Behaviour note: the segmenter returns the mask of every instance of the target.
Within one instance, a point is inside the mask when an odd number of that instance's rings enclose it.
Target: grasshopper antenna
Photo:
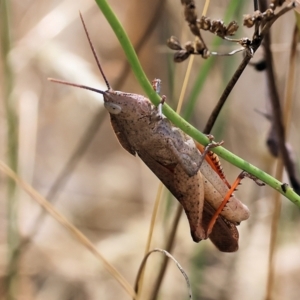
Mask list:
[[[48,78],[49,81],[62,84],[71,86],[85,89],[102,94],[103,96],[105,93],[105,92],[101,90],[97,89],[87,86],[74,83],[69,82],[62,80],[52,78]]]
[[[85,31],[86,35],[95,59],[98,67],[100,71],[108,89],[111,89],[110,85],[104,73],[100,63],[97,55],[93,45],[90,38],[89,34],[84,21],[82,15],[80,11],[79,14]]]
[[[111,87],[104,73],[102,68],[95,50],[90,38],[89,34],[84,21],[81,13],[79,11],[79,13],[84,29],[89,43],[98,67],[105,82],[108,89],[109,91],[111,88]],[[49,81],[62,84],[71,86],[85,89],[102,94],[103,96],[105,93],[105,92],[91,87],[79,84],[69,82],[62,80],[52,78],[48,78]]]

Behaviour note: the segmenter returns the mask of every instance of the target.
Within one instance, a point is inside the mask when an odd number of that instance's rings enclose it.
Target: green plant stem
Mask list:
[[[7,127],[7,158],[9,166],[16,172],[18,163],[18,120],[14,100],[12,96],[13,86],[13,72],[8,58],[11,47],[10,22],[9,18],[10,16],[9,1],[4,0],[0,2],[1,42],[1,50],[3,65],[4,81],[3,79],[4,95],[4,103],[6,115]],[[16,299],[17,287],[19,253],[20,254],[18,247],[20,238],[18,228],[18,216],[17,212],[18,208],[17,197],[16,193],[17,189],[15,182],[8,178],[7,185],[7,233],[8,255],[8,262],[5,287],[6,289],[6,299]]]
[[[160,101],[160,98],[153,89],[151,84],[148,80],[139,62],[136,54],[126,33],[115,15],[108,4],[106,0],[96,0],[96,2],[112,28],[114,31],[124,51],[134,73],[138,81],[153,104],[158,105]],[[282,188],[282,183],[253,165],[220,146],[213,149],[216,154],[237,167],[248,172],[279,192],[299,207],[300,207],[300,196],[295,193],[292,188],[288,187],[286,189]],[[195,140],[203,145],[207,145],[209,143],[209,139],[203,134],[173,111],[167,104],[164,104],[163,109],[164,114],[173,124],[181,129]]]

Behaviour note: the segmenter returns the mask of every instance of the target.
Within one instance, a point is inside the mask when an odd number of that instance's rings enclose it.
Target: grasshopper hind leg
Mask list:
[[[239,234],[237,229],[235,225],[227,220],[221,216],[219,216],[216,222],[213,227],[212,231],[209,236],[209,238],[212,242],[220,251],[225,252],[234,252],[238,250],[239,246],[238,247]],[[203,226],[206,232],[207,232],[209,224],[216,211],[206,200],[204,204],[203,217]]]

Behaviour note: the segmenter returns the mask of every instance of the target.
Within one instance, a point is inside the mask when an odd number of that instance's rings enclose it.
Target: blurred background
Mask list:
[[[1,17],[2,53],[1,60],[0,159],[18,168],[18,174],[51,202],[59,212],[86,235],[109,262],[133,285],[143,256],[159,181],[139,158],[129,155],[119,144],[112,130],[108,114],[103,108],[101,95],[47,81],[48,76],[104,89],[103,81],[95,63],[77,12],[82,14],[108,80],[115,90],[144,94],[129,67],[122,49],[109,25],[94,1],[60,1],[12,0],[7,13],[2,0]],[[47,214],[39,219],[41,207],[19,188],[17,192],[1,172],[0,247],[1,297],[9,299],[67,299],[131,299],[95,257],[72,237],[57,221]],[[240,246],[238,252],[229,254],[219,252],[209,240],[196,244],[191,239],[186,216],[182,215],[172,253],[182,266],[190,278],[195,299],[264,299],[266,291],[271,224],[275,193],[270,187],[258,187],[253,181],[245,179],[236,194],[251,210],[251,218],[239,226]],[[181,1],[167,0],[140,1],[134,0],[120,1],[110,0],[109,3],[121,22],[138,52],[138,57],[149,79],[158,78],[162,80],[162,94],[166,95],[168,104],[175,109],[187,67],[187,61],[180,64],[173,63],[173,52],[166,47],[166,40],[173,34],[183,42],[194,39],[185,21]],[[271,110],[265,72],[258,72],[249,65],[232,92],[212,132],[218,140],[224,140],[227,149],[263,170],[274,175],[277,160],[270,155],[265,143],[272,125],[262,113],[270,114]],[[300,270],[300,226],[299,209],[283,197],[276,245],[273,299],[297,299],[299,292]],[[197,95],[197,103],[190,120],[199,130],[203,129],[211,112],[225,87],[242,58],[242,53],[231,57],[214,57]],[[272,26],[272,47],[278,89],[281,99],[284,99],[291,41],[295,23],[294,12],[289,12]],[[242,16],[253,11],[253,1],[218,1],[211,2],[208,13],[211,18],[222,19],[229,14],[241,25],[236,37],[251,36],[253,31],[242,27]],[[160,207],[151,248],[164,246],[178,202],[165,194]],[[187,299],[187,290],[183,277],[171,262],[162,283],[160,299]],[[287,140],[293,150],[297,167],[299,152],[299,89],[295,89],[290,128]],[[163,256],[157,253],[150,257],[144,287],[143,299],[148,299]],[[195,57],[186,97],[195,89],[195,81],[207,63],[200,57]],[[222,53],[232,51],[240,46],[222,41],[217,49],[213,48],[214,35],[207,33],[204,37],[210,49]],[[223,167],[231,183],[241,171],[223,161]],[[12,261],[17,264],[18,278],[16,285],[8,286]],[[260,48],[253,58],[254,62],[261,61],[264,52]],[[202,13],[204,1],[196,1],[198,16]],[[30,237],[24,247],[18,247],[19,240]],[[5,15],[9,17],[9,29],[3,26]],[[299,84],[299,68],[295,80]],[[11,46],[7,41],[10,32]],[[9,256],[15,252],[15,259]]]

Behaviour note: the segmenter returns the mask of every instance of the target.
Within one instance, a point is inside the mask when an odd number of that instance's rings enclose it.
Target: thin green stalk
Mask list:
[[[13,74],[8,57],[11,47],[10,22],[9,18],[10,16],[9,1],[3,0],[1,3],[0,15],[1,23],[1,49],[3,65],[3,70],[4,103],[6,115],[7,127],[7,158],[9,166],[16,172],[18,163],[18,120],[14,100],[12,96],[13,86]],[[20,238],[17,223],[18,218],[17,213],[17,208],[16,185],[13,180],[9,179],[7,182],[8,189],[7,190],[7,232],[8,254],[8,264],[5,287],[7,292],[6,299],[16,299],[19,255],[18,247]]]
[[[134,73],[139,83],[154,105],[158,105],[160,101],[160,97],[156,94],[146,76],[140,64],[128,37],[117,18],[111,9],[106,0],[96,0],[96,2],[109,23],[114,31],[124,51]],[[282,183],[253,165],[220,146],[213,149],[214,152],[227,161],[239,168],[255,176],[259,179],[285,196],[291,201],[300,207],[300,197],[289,187],[284,188]],[[167,104],[164,104],[163,109],[164,114],[173,124],[181,129],[190,136],[203,145],[207,145],[209,141],[207,137],[173,111]]]

